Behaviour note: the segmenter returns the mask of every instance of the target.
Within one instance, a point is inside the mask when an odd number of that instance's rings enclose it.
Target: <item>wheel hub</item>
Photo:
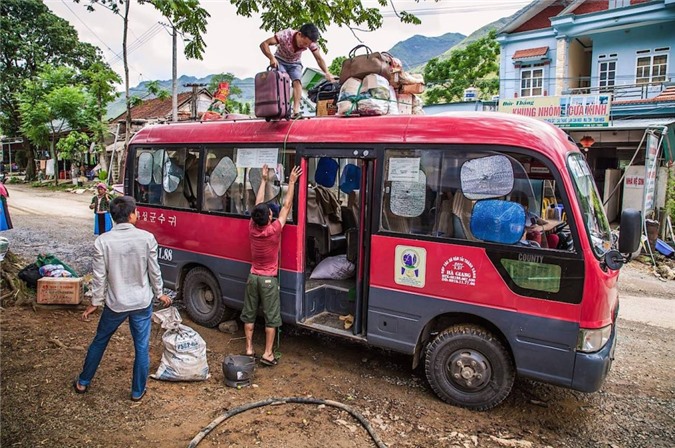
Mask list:
[[[449,376],[452,382],[465,389],[475,390],[483,388],[490,380],[491,376],[491,371],[490,366],[486,358],[478,352],[471,350],[468,351],[464,350],[453,353],[449,360],[447,368]]]

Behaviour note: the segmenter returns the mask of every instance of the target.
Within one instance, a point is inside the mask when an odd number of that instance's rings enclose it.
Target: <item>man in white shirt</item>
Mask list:
[[[146,385],[149,369],[149,344],[154,296],[165,306],[171,305],[171,299],[163,293],[163,284],[157,257],[158,244],[152,234],[135,227],[138,213],[135,200],[128,196],[113,198],[110,204],[110,213],[115,224],[112,230],[99,236],[94,243],[92,294],[91,303],[81,316],[85,321],[100,305],[104,306],[99,322],[96,334],[88,350],[82,371],[72,384],[76,393],[86,393],[90,383],[95,374],[110,339],[120,325],[128,318],[135,351],[131,395],[132,401],[141,401],[146,391]]]

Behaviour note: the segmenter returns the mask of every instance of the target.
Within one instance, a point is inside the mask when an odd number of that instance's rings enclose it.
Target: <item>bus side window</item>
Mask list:
[[[184,176],[185,178],[185,150],[167,151],[162,168],[162,186],[163,192],[162,205],[170,207],[181,208],[189,208],[189,203],[184,191],[185,185]]]
[[[440,159],[438,152],[419,150],[388,150],[385,170],[381,222],[381,229],[401,233],[423,235],[432,235],[435,230],[438,211],[439,191],[438,179]]]
[[[138,203],[145,204],[160,204],[162,196],[161,172],[164,156],[164,149],[139,149],[137,152],[134,197]]]

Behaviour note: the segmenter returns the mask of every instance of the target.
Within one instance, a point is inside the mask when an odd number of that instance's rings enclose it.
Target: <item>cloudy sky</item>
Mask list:
[[[229,72],[240,78],[251,77],[266,67],[267,60],[260,51],[258,44],[273,33],[260,29],[261,21],[258,17],[248,18],[237,16],[229,0],[202,0],[201,4],[210,14],[205,40],[207,47],[203,60],[188,60],[184,57],[182,43],[179,38],[178,61],[178,75],[201,77],[218,73]],[[528,0],[422,0],[418,3],[410,0],[393,0],[397,10],[413,11],[422,21],[421,25],[402,25],[395,16],[391,8],[382,11],[385,18],[383,28],[374,32],[357,34],[360,39],[375,51],[386,51],[399,42],[417,34],[431,37],[453,32],[468,35],[484,25],[505,16],[510,15],[527,4]],[[134,86],[142,81],[171,79],[171,36],[161,24],[162,18],[150,4],[140,5],[131,3],[129,45],[130,85]],[[122,18],[99,6],[92,14],[85,9],[88,0],[75,3],[71,0],[43,0],[53,13],[69,22],[77,30],[81,40],[98,46],[111,67],[123,76],[121,49],[123,25]],[[334,57],[347,55],[350,49],[360,43],[348,28],[331,27],[324,35],[328,42],[328,55],[323,55],[328,65]],[[306,51],[302,61],[305,66],[316,67],[315,59]],[[363,0],[364,5],[376,7],[377,1]]]

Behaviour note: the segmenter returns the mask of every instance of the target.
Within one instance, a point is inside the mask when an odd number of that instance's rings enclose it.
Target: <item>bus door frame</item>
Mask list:
[[[361,181],[359,199],[359,222],[355,309],[354,322],[352,326],[352,334],[366,336],[367,323],[369,271],[373,217],[375,213],[379,212],[379,203],[375,202],[377,190],[374,185],[379,153],[373,145],[344,145],[334,144],[324,148],[301,146],[296,147],[296,153],[301,161],[301,165],[306,171],[308,159],[313,158],[329,157],[335,159],[358,159],[361,163]],[[307,214],[305,201],[305,208],[298,218],[302,220],[302,269],[305,273],[306,265],[306,226]],[[302,195],[306,200],[306,193],[309,183],[308,173],[304,173],[306,181],[302,187],[306,190]],[[341,172],[338,172],[338,183]]]

